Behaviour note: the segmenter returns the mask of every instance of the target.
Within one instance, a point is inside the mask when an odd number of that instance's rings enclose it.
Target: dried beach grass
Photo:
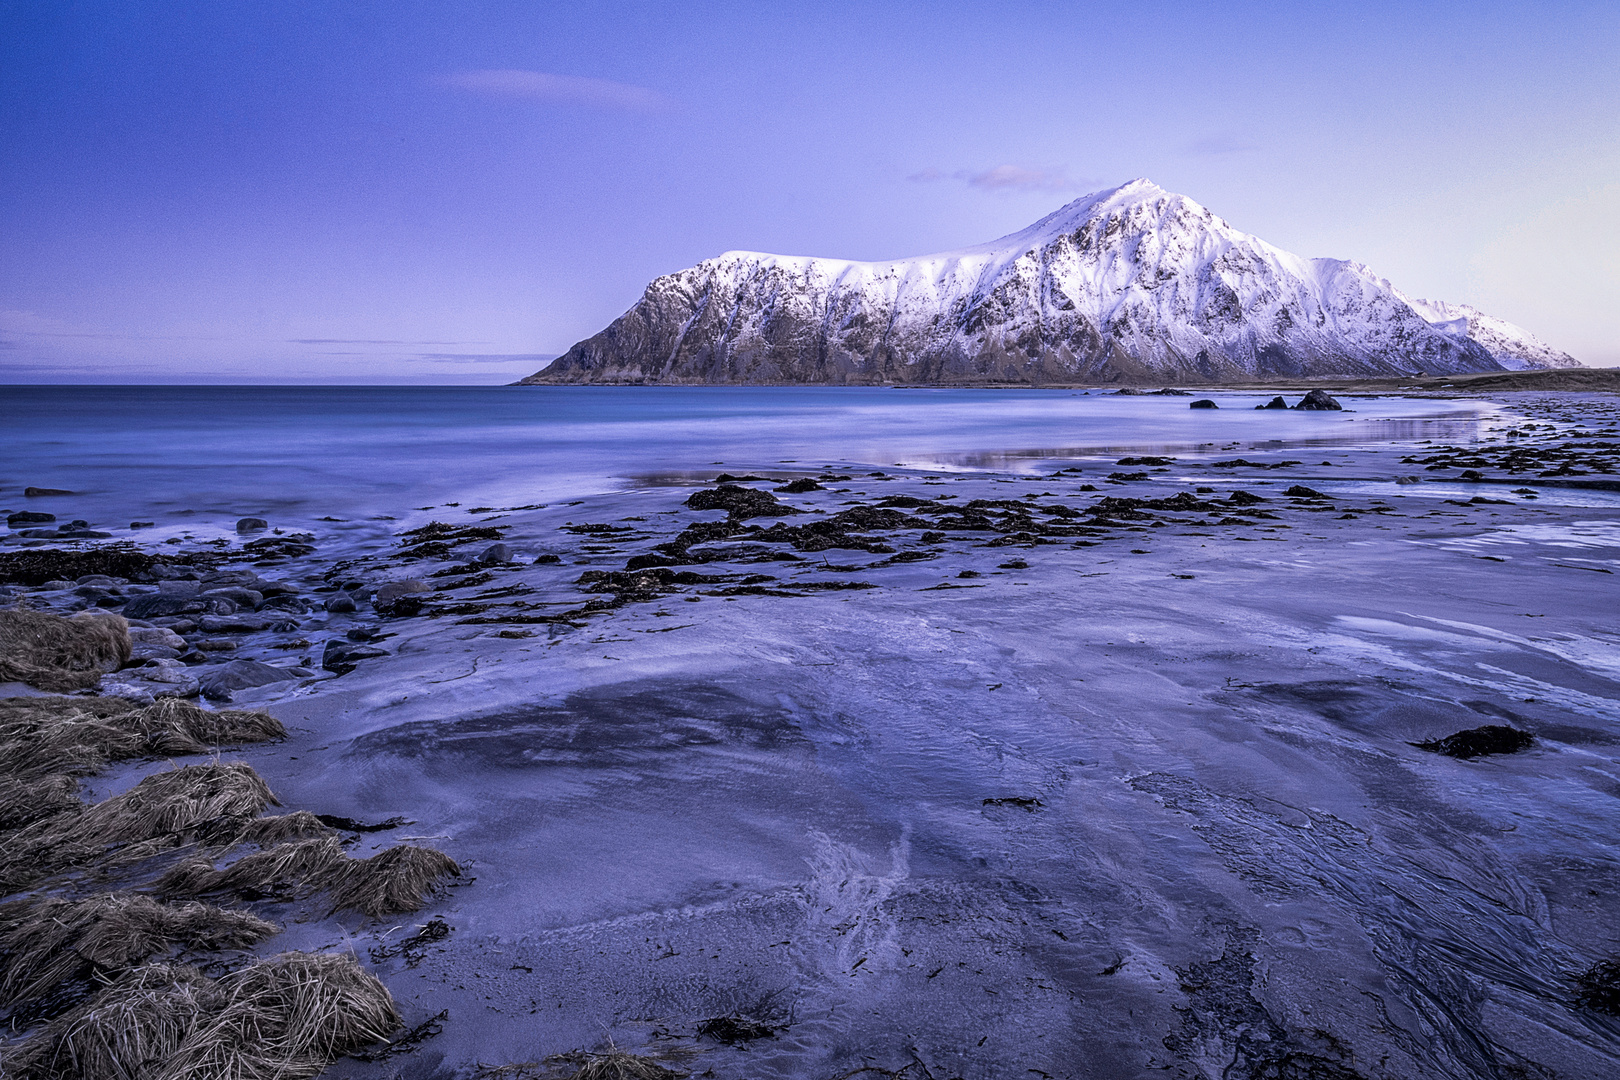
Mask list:
[[[195,859],[175,867],[158,880],[155,887],[165,896],[199,896],[228,892],[251,897],[271,895],[307,895],[329,891],[333,910],[353,909],[370,916],[411,913],[421,908],[430,894],[447,878],[460,876],[462,870],[452,858],[436,850],[406,845],[392,847],[368,859],[350,859],[336,835],[283,843],[245,856],[218,870],[209,859]]]
[[[126,621],[120,616],[108,614],[91,615],[81,614],[66,618],[21,607],[0,610],[0,681],[18,681],[56,694],[96,686],[103,673],[115,671],[130,658],[132,646]]]
[[[585,1055],[585,1062],[566,1080],[677,1080],[687,1074],[674,1071],[660,1065],[654,1060],[615,1049],[605,1053]]]
[[[391,995],[378,979],[364,971],[351,955],[290,953],[268,959],[218,980],[228,1002],[221,1012],[197,1026],[156,1074],[154,1080],[290,1080],[312,1076],[341,1055],[381,1039],[402,1023]]]
[[[1,1061],[6,1076],[26,1080],[301,1080],[314,1075],[341,1055],[383,1038],[401,1022],[388,990],[347,955],[287,953],[253,965],[213,982],[193,969],[162,964],[136,969],[81,1007],[57,1019]]]
[[[82,806],[77,796],[78,783],[73,777],[63,774],[47,774],[39,777],[21,778],[0,776],[0,831],[17,829],[47,817]]]
[[[276,799],[264,781],[246,763],[209,764],[182,767],[148,776],[129,791],[98,804],[60,813],[0,838],[0,894],[12,892],[67,867],[98,861],[116,852],[118,862],[128,862],[167,849],[222,821],[251,819]]]
[[[0,710],[0,774],[18,776],[51,773],[82,774],[96,771],[109,761],[154,755],[206,753],[225,743],[261,742],[286,737],[282,724],[266,713],[234,710],[214,712],[173,697],[143,708],[119,698],[63,698],[5,699]],[[106,701],[122,707],[108,708]]]
[[[432,891],[448,878],[461,876],[461,868],[452,858],[434,849],[403,845],[393,847],[365,860],[348,859],[337,870],[329,886],[333,910],[354,909],[371,916],[401,914],[418,911]]]
[[[227,1000],[215,983],[193,968],[179,965],[153,964],[131,970],[85,1004],[56,1019],[0,1061],[4,1075],[26,1080],[146,1080],[160,1064],[172,1058],[202,1019],[222,1013]]]
[[[154,887],[165,896],[196,896],[225,892],[262,896],[266,895],[311,893],[324,887],[339,866],[349,860],[336,835],[284,843],[244,856],[222,869],[215,869],[211,860],[204,858],[190,860],[175,867],[158,879]]]
[[[35,999],[67,979],[93,974],[105,977],[122,974],[130,966],[179,945],[203,949],[241,948],[256,944],[279,932],[280,927],[248,912],[226,910],[195,902],[167,905],[135,893],[108,893],[75,900],[50,897],[33,898],[0,905],[0,1007]]]
[[[233,843],[244,843],[267,847],[289,841],[327,836],[337,836],[336,832],[324,823],[312,812],[300,810],[287,814],[256,818],[243,824],[232,839]]]

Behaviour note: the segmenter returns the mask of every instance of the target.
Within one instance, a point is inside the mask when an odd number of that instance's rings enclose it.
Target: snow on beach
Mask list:
[[[371,822],[401,816],[410,824],[360,839],[356,857],[408,838],[445,850],[475,878],[404,921],[268,908],[286,927],[275,949],[350,947],[386,982],[412,1026],[446,1011],[438,1034],[381,1063],[339,1062],[335,1075],[445,1077],[612,1044],[718,1077],[949,1076],[1609,1076],[1620,1063],[1620,1021],[1574,1003],[1574,976],[1615,952],[1618,706],[1613,620],[1620,560],[1620,493],[1587,485],[1615,462],[1616,409],[1604,395],[1508,398],[1473,440],[1245,447],[1171,452],[829,465],[729,460],[734,492],[682,475],[525,510],[440,506],[252,568],[316,602],[353,594],[357,610],[294,612],[291,628],[241,632],[235,654],[319,673],[233,692],[232,707],[265,707],[292,732],[288,742],[241,752],[288,805]],[[1531,733],[1528,750],[1463,760],[1414,746],[1490,724]],[[357,636],[376,647],[342,675],[321,670],[324,641]],[[436,917],[452,930],[410,956],[385,949]],[[39,585],[16,590],[43,607],[77,604],[78,591]],[[94,782],[94,797],[125,787],[154,764]]]

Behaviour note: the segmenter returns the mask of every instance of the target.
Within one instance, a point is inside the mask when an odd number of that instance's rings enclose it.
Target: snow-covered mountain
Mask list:
[[[1580,366],[1519,328],[1468,307],[1411,298],[1360,263],[1301,258],[1234,229],[1200,204],[1141,179],[1076,200],[1029,227],[991,243],[951,252],[878,263],[733,251],[653,281],[638,303],[599,334],[579,343],[525,383],[704,383],[1211,382],[1285,376],[1438,374]]]

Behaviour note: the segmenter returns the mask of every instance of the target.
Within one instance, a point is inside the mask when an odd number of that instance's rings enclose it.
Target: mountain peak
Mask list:
[[[529,382],[860,383],[883,382],[1211,382],[1324,375],[1398,375],[1580,366],[1515,326],[1460,306],[1413,299],[1357,263],[1295,256],[1234,228],[1193,200],[1141,178],[1080,197],[1018,232],[973,247],[914,258],[870,263],[735,251],[651,282],[641,301],[599,335],[580,343]]]

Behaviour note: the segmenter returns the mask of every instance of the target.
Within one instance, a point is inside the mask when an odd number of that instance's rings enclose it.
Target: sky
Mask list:
[[[1412,295],[1476,305],[1592,365],[1620,366],[1620,4],[1515,2],[1051,3],[504,2],[156,0],[0,0],[0,382],[503,382],[529,373],[625,311],[652,278],[734,248],[857,259],[894,258],[976,244],[1021,228],[1080,194],[1145,176],[1289,252],[1360,260]]]

